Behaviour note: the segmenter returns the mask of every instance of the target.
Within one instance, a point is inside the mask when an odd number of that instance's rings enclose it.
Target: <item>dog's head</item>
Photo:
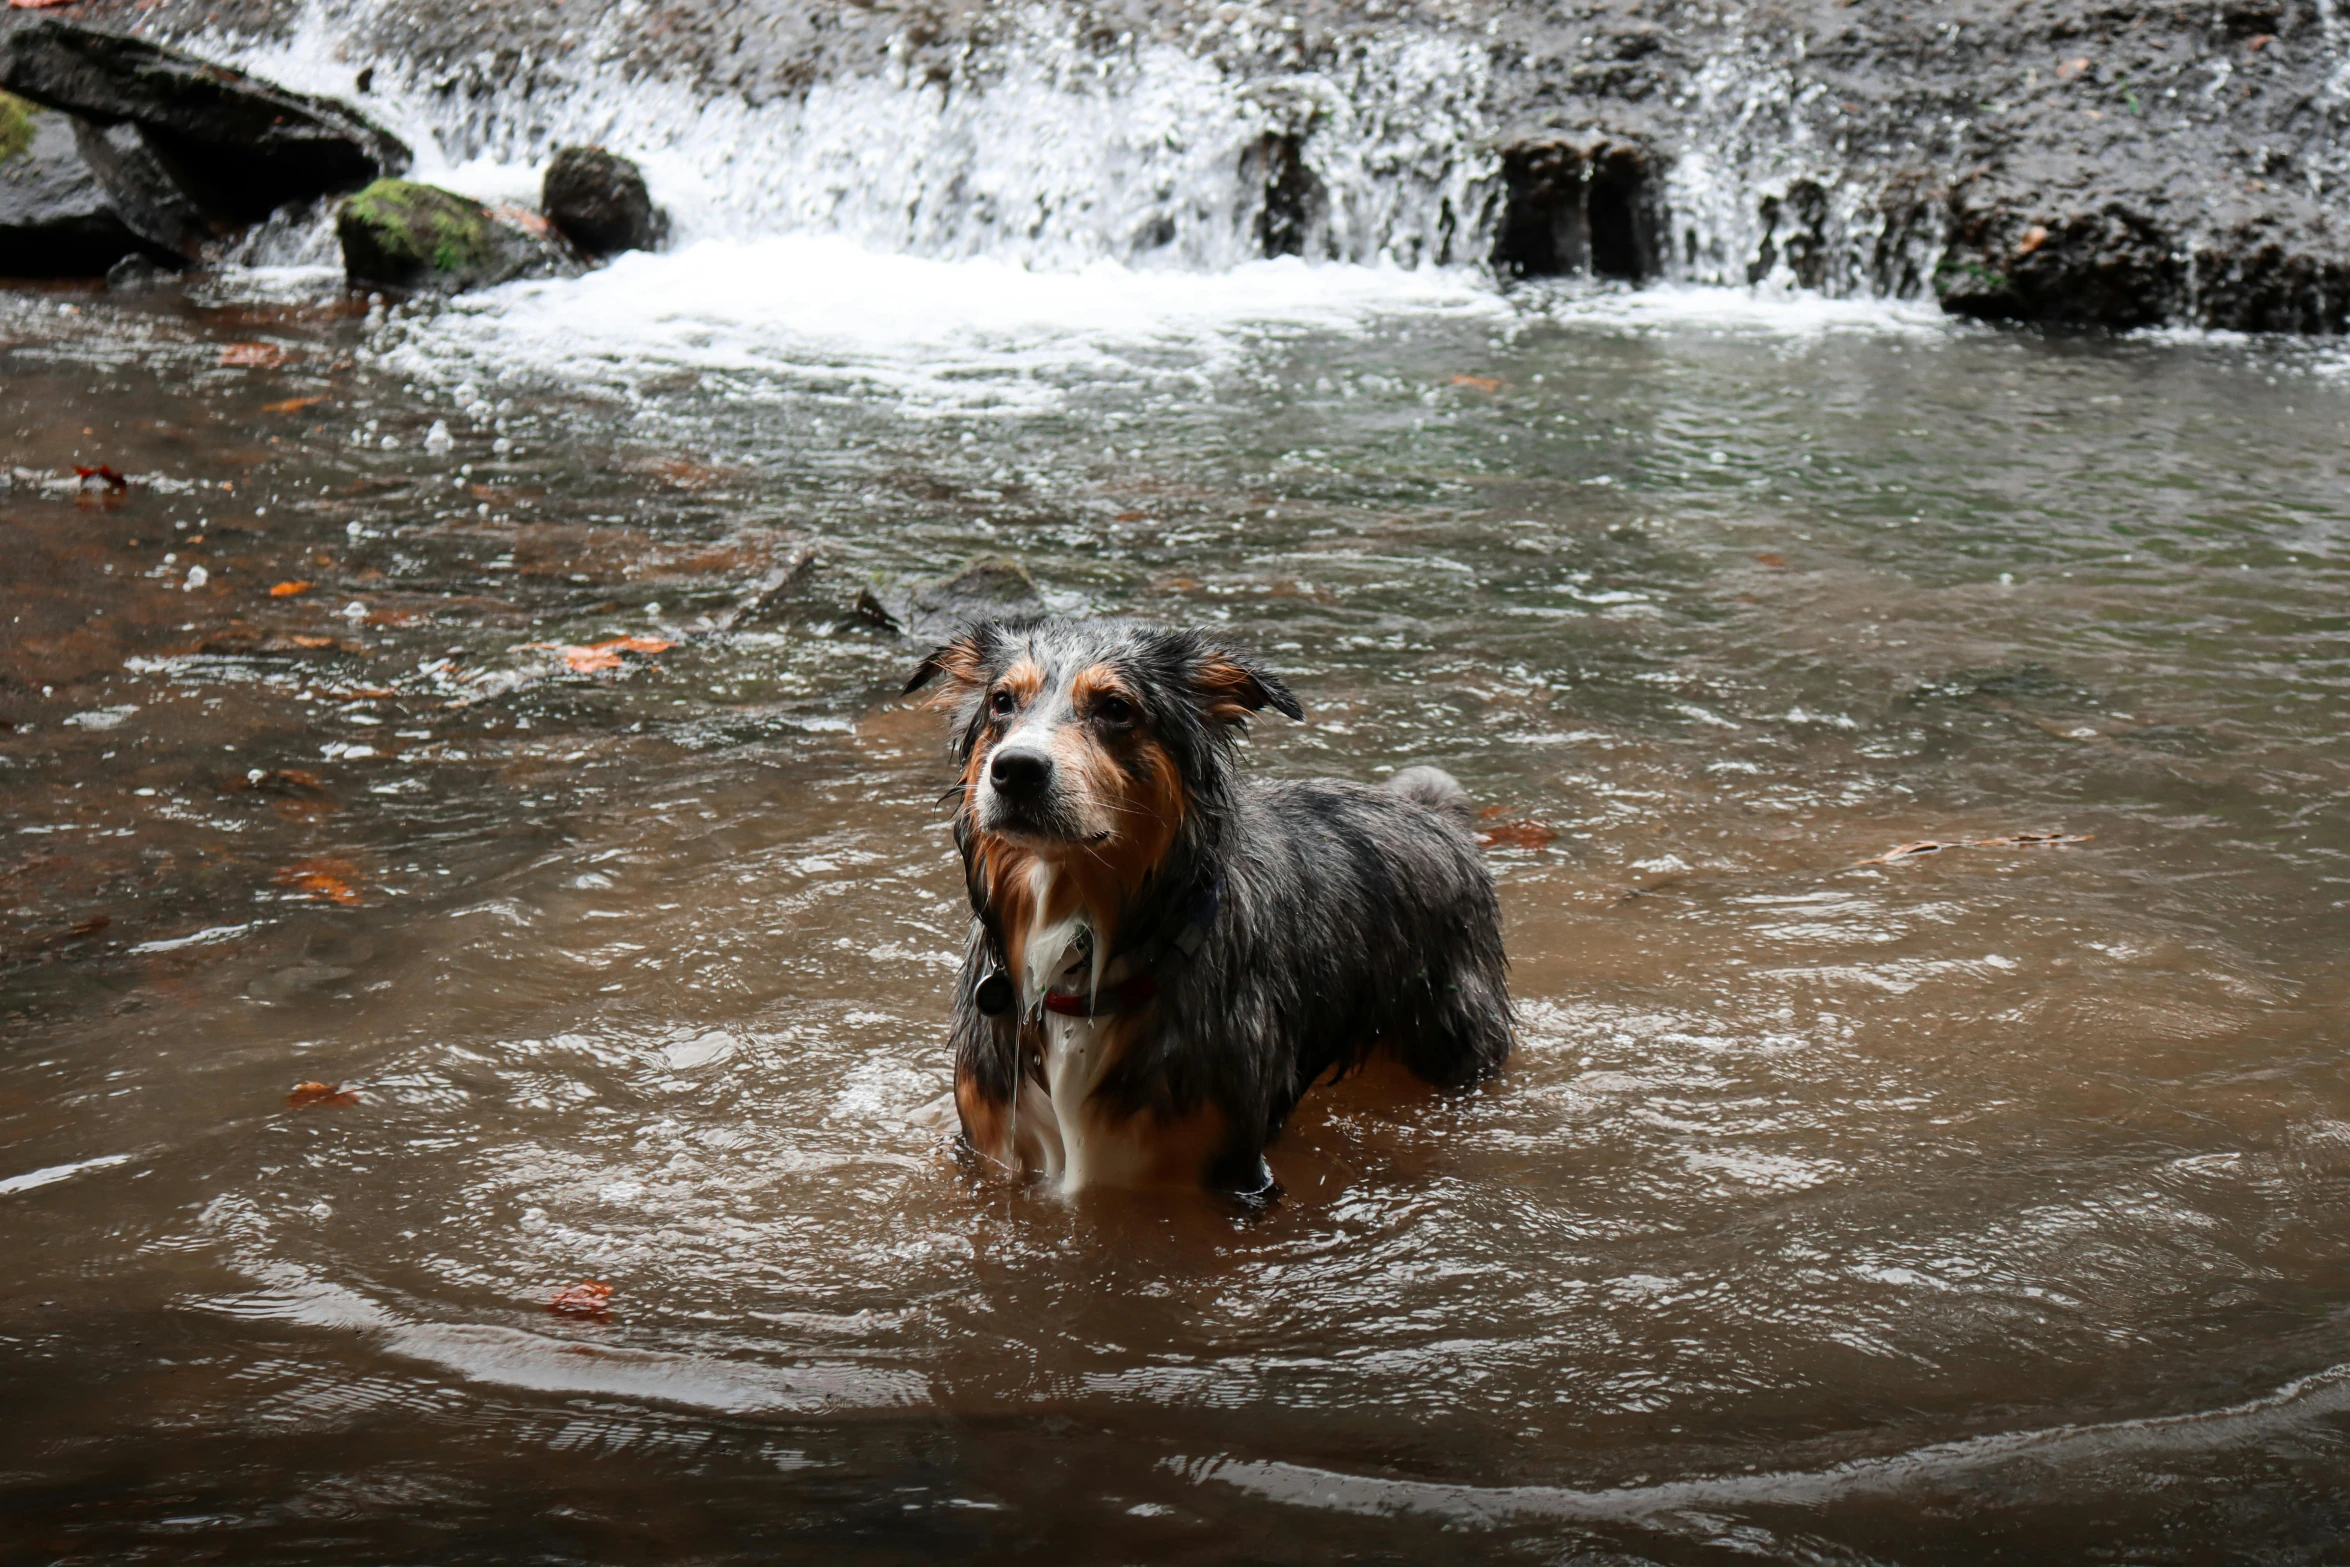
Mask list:
[[[1124,621],[1046,618],[982,623],[929,654],[911,675],[908,694],[943,679],[937,701],[953,711],[955,755],[963,763],[962,813],[970,829],[1049,859],[1076,855],[1142,872],[1154,867],[1192,812],[1223,798],[1231,742],[1251,714],[1268,707],[1299,719],[1303,710],[1283,683],[1248,658],[1198,632],[1157,628]]]

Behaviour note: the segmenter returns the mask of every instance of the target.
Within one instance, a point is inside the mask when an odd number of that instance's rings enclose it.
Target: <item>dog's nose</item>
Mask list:
[[[990,777],[997,791],[1011,797],[1028,797],[1042,792],[1049,782],[1052,774],[1052,762],[1048,757],[1033,751],[999,751],[990,764]]]

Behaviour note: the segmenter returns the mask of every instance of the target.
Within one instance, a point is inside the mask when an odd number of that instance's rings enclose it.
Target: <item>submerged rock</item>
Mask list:
[[[283,205],[356,188],[379,177],[404,172],[411,158],[406,145],[347,106],[283,89],[176,49],[51,17],[38,17],[0,29],[0,87],[34,102],[78,115],[104,128],[130,124],[138,129],[141,156],[151,161],[202,212],[229,224],[257,221]]]
[[[139,238],[122,220],[109,193],[82,159],[73,118],[0,92],[0,276],[97,276],[142,247]]]
[[[531,276],[554,275],[573,269],[556,244],[479,202],[435,187],[396,178],[376,181],[344,201],[337,211],[337,230],[350,283],[399,291],[452,293]]]
[[[1047,607],[1034,581],[1017,562],[1001,557],[980,557],[950,576],[935,578],[902,578],[863,589],[853,609],[859,618],[885,629],[917,637],[945,637],[977,621],[1042,613]]]
[[[600,257],[625,251],[656,249],[666,237],[668,215],[653,204],[641,172],[633,162],[596,147],[577,146],[560,149],[551,162],[543,182],[542,205],[548,221],[583,254]]]

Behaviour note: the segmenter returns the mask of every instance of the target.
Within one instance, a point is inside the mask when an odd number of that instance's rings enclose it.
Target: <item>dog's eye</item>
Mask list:
[[[1093,706],[1092,715],[1097,721],[1109,727],[1120,728],[1129,726],[1136,720],[1136,713],[1132,705],[1124,698],[1112,695],[1100,698]]]
[[[1014,712],[1017,703],[1010,691],[998,689],[992,693],[989,702],[991,712],[997,716],[1007,716]]]

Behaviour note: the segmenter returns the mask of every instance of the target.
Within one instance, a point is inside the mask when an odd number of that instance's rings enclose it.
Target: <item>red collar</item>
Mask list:
[[[1136,1010],[1149,1003],[1159,992],[1154,977],[1146,973],[1136,975],[1116,985],[1091,992],[1046,992],[1041,1001],[1046,1010],[1060,1015],[1078,1017],[1095,1017]]]

